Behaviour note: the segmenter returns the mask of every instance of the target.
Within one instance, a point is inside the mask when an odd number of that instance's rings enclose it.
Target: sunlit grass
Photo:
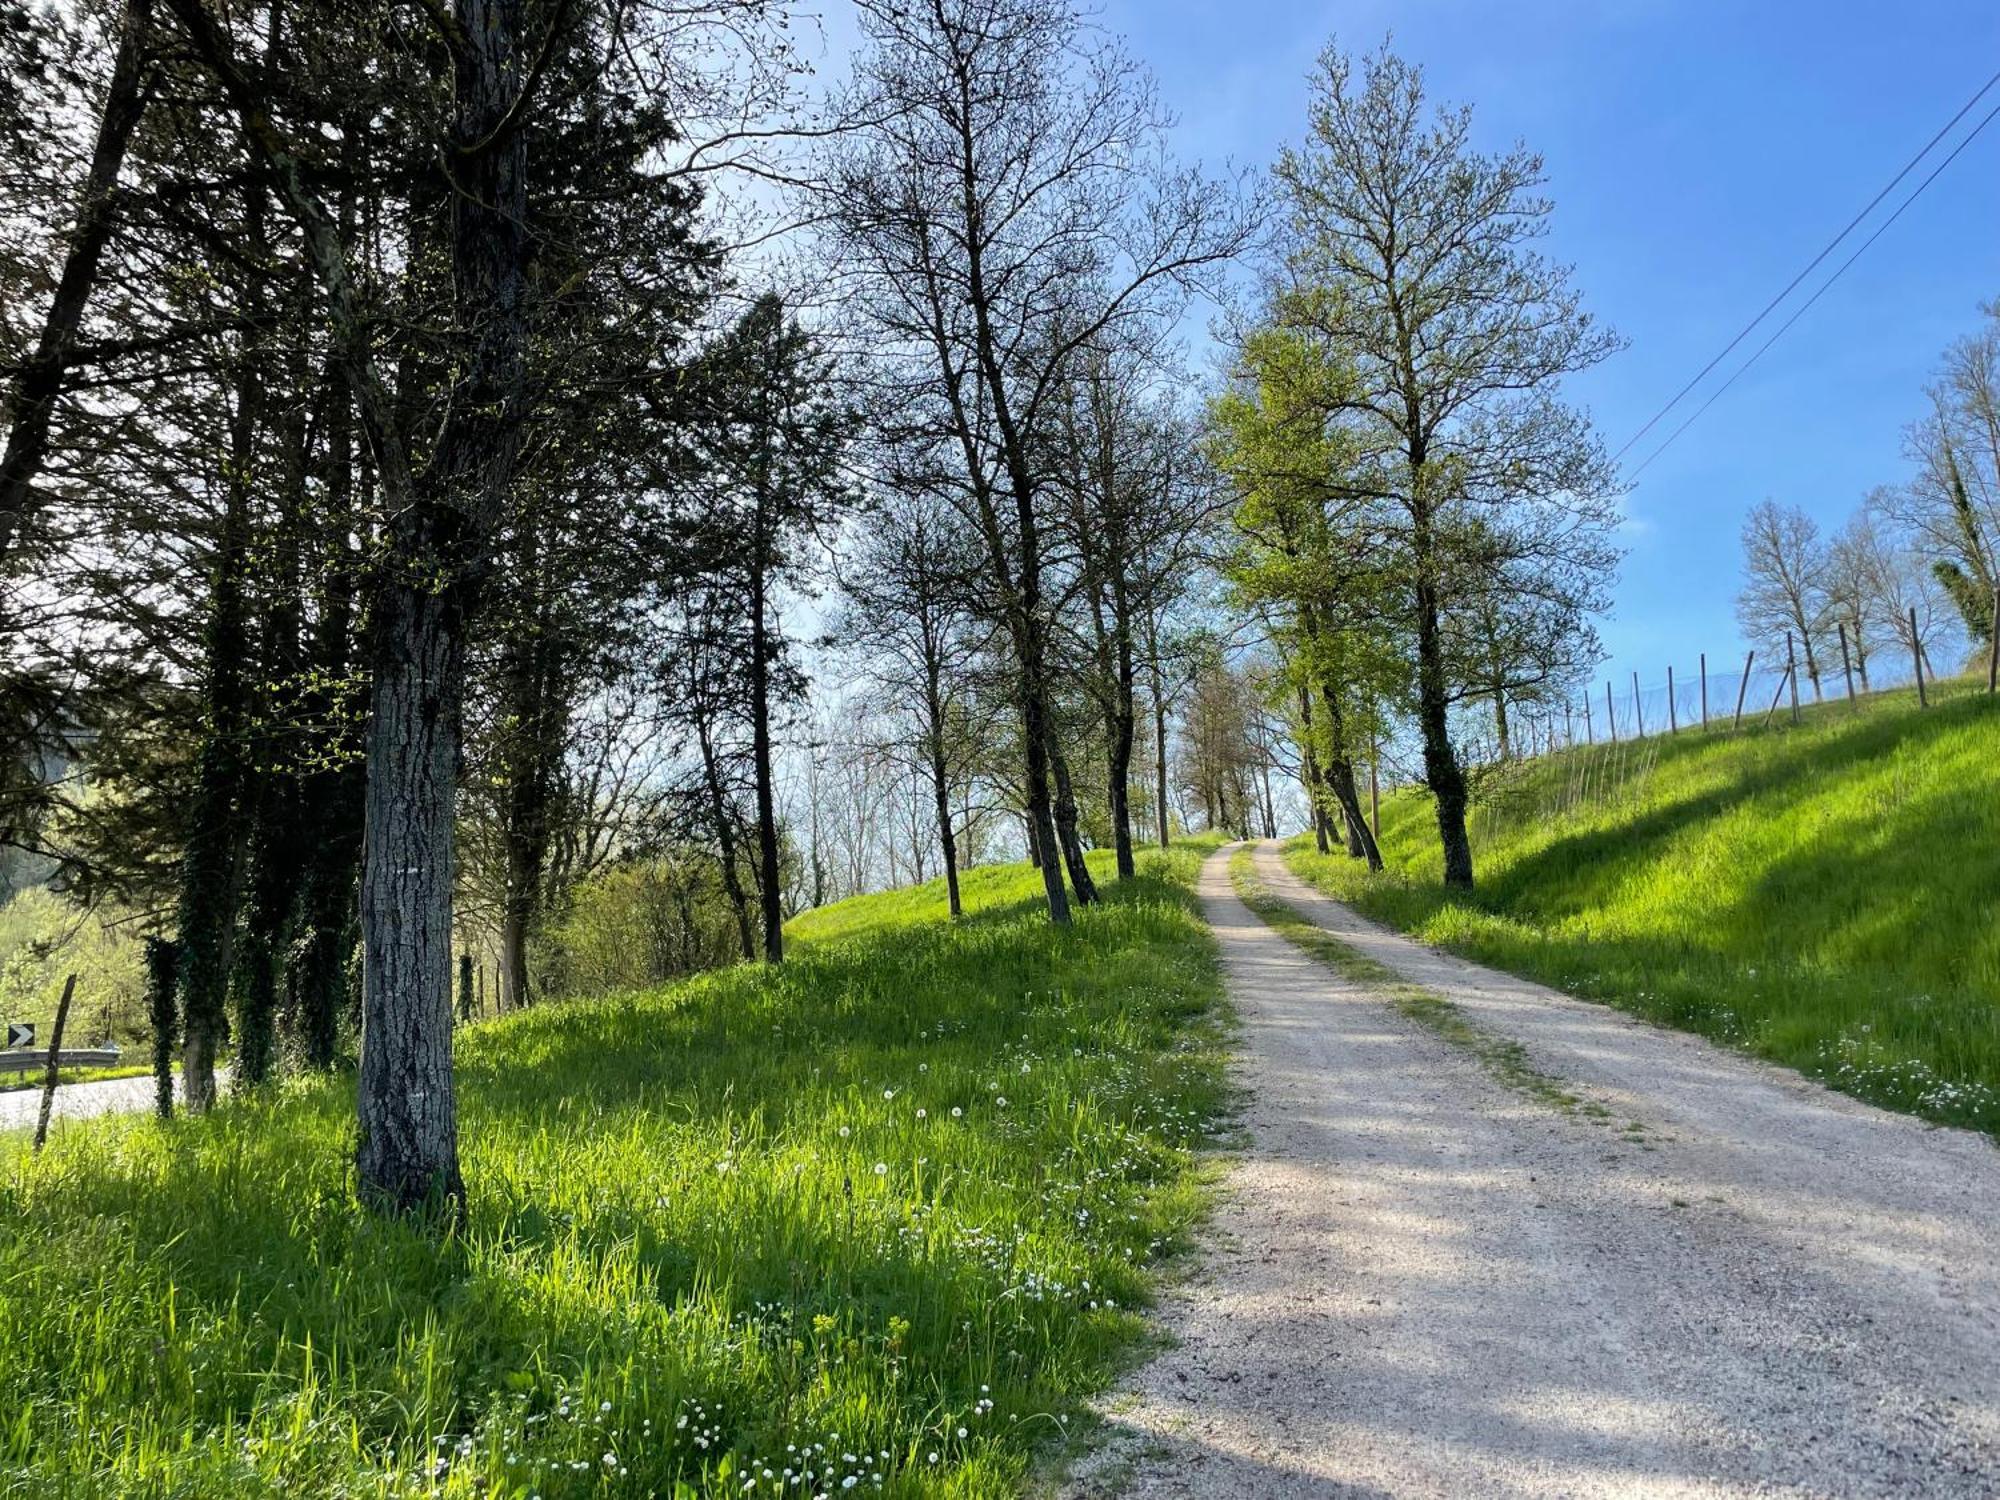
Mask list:
[[[1301,875],[1376,917],[1466,955],[1798,1067],[1858,1096],[1940,1121],[2000,1132],[2000,701],[1962,691],[1920,712],[1911,694],[1889,695],[1859,714],[1830,703],[1798,726],[1672,737],[1576,750],[1519,767],[1493,787],[1472,828],[1480,888],[1470,901],[1443,893],[1432,804],[1418,794],[1389,798],[1382,809],[1386,875],[1371,879],[1347,859],[1295,843],[1286,856]]]
[[[652,994],[539,1008],[460,1035],[464,1158],[472,1199],[466,1231],[444,1242],[352,1206],[352,1080],[310,1085],[166,1128],[144,1119],[65,1126],[39,1161],[16,1151],[0,1184],[0,1491],[65,1496],[1011,1494],[1133,1350],[1154,1268],[1182,1243],[1205,1201],[1197,1153],[1225,1106],[1214,950],[1189,893],[1194,854],[1148,854],[1143,878],[1059,933],[1036,915],[1034,873],[1019,867],[976,872],[966,921],[947,924],[922,892],[861,899],[796,923],[797,957],[780,972],[735,968]]]

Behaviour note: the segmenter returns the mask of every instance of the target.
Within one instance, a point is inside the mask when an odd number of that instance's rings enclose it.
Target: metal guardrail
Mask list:
[[[117,1047],[98,1048],[64,1048],[59,1055],[59,1067],[98,1067],[117,1066],[123,1059],[123,1050]],[[46,1068],[50,1060],[48,1049],[0,1050],[0,1074],[17,1073]]]

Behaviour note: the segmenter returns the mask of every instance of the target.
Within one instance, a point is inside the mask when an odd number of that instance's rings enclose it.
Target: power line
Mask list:
[[[1776,307],[1798,287],[1960,121],[2000,79],[2000,72],[1994,73],[1954,115],[1813,258],[1793,279],[1613,455],[1614,462],[1625,454],[1712,372]]]
[[[2000,105],[1995,105],[1896,208],[1813,293],[1810,297],[1787,318],[1760,347],[1636,468],[1629,477],[1635,479],[1772,347],[1915,201],[1967,146],[1971,144],[2000,113]]]

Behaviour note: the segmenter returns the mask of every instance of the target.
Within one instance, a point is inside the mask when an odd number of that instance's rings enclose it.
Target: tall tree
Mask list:
[[[1203,271],[1241,248],[1248,232],[1225,189],[1189,174],[1137,170],[1153,158],[1165,124],[1146,78],[1065,0],[926,0],[914,6],[863,0],[863,47],[842,113],[858,127],[827,167],[828,209],[854,296],[886,363],[911,393],[906,426],[958,453],[969,514],[986,549],[990,590],[1013,650],[1030,842],[1046,852],[1058,848],[1060,793],[1051,797],[1050,599],[1046,579],[1044,476],[1035,441],[1080,351],[1127,322],[1157,319]],[[1067,922],[1070,902],[1057,859],[1041,861],[1050,919]],[[1073,871],[1082,867],[1074,842],[1064,850]]]
[[[1421,71],[1385,50],[1356,62],[1330,46],[1315,73],[1307,142],[1281,156],[1274,175],[1291,220],[1281,318],[1326,336],[1353,367],[1353,385],[1341,401],[1368,458],[1360,489],[1377,501],[1377,524],[1399,553],[1415,653],[1415,701],[1427,783],[1435,801],[1447,885],[1470,887],[1474,871],[1466,821],[1469,788],[1450,722],[1451,704],[1464,687],[1450,653],[1449,616],[1490,591],[1503,567],[1579,615],[1601,603],[1613,559],[1613,471],[1584,416],[1560,400],[1561,381],[1609,356],[1619,341],[1584,312],[1567,272],[1533,251],[1551,212],[1540,158],[1522,147],[1491,156],[1472,149],[1468,110],[1428,108]]]

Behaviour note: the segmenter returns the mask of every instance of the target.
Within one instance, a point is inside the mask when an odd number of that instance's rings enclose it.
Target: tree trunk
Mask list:
[[[738,863],[735,834],[707,721],[699,717],[696,726],[712,820],[719,851],[721,880],[733,910],[738,931],[741,955],[747,962],[757,959],[757,947],[748,898],[742,884]]]
[[[1301,730],[1301,780],[1308,803],[1317,852],[1322,855],[1329,853],[1329,827],[1322,803],[1320,784],[1322,775],[1314,742],[1311,691],[1302,683],[1298,689]]]
[[[766,963],[782,963],[784,946],[780,854],[775,803],[769,721],[769,678],[771,661],[775,654],[766,619],[766,585],[762,556],[752,559],[751,709],[758,848],[758,866],[763,938],[763,956]]]
[[[1449,735],[1447,687],[1436,586],[1429,573],[1434,564],[1427,519],[1418,525],[1416,608],[1418,659],[1418,716],[1427,782],[1434,798],[1443,856],[1444,884],[1451,888],[1470,889],[1474,884],[1474,871],[1466,820],[1468,798],[1463,773]],[[1378,867],[1379,855],[1370,867]]]
[[[1077,809],[1066,758],[1052,738],[1049,744],[1049,757],[1057,789],[1054,817],[1058,845],[1079,905],[1088,905],[1097,902],[1099,896],[1085,860],[1085,853],[1079,836]]]
[[[1347,748],[1343,711],[1338,693],[1332,683],[1322,686],[1322,700],[1327,706],[1332,751],[1327,770],[1329,785],[1341,809],[1346,824],[1349,855],[1366,859],[1370,871],[1381,871],[1383,864],[1375,837],[1362,814],[1352,760]]]
[[[22,368],[9,408],[10,424],[4,453],[0,453],[0,567],[4,565],[24,526],[37,510],[34,486],[46,456],[54,410],[62,388],[65,364],[96,283],[103,253],[116,219],[119,177],[126,151],[145,106],[143,70],[152,0],[127,0],[119,24],[119,43],[66,255],[35,351]]]
[[[363,945],[358,1168],[361,1194],[372,1205],[398,1212],[459,1205],[464,1191],[458,1161],[452,1049],[451,985],[455,799],[465,661],[463,586],[438,589],[428,579],[461,576],[464,520],[453,510],[420,505],[396,517],[392,559],[436,558],[436,571],[401,566],[377,596],[360,910]]]
[[[149,1015],[152,1035],[152,1065],[155,1087],[155,1108],[159,1118],[165,1120],[172,1118],[174,1091],[172,1065],[178,1030],[176,999],[179,953],[175,941],[156,935],[145,938],[144,953]]]
[[[926,652],[926,741],[934,800],[934,810],[947,888],[949,914],[955,918],[962,915],[957,846],[954,831],[947,760],[944,747],[944,710],[942,694],[942,666],[935,654]]]

